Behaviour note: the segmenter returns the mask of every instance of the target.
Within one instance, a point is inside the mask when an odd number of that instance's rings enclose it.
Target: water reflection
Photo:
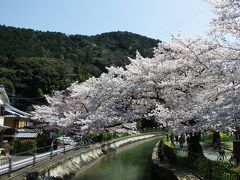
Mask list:
[[[152,139],[154,140],[149,140],[137,143],[124,148],[123,149],[105,157],[93,166],[83,173],[77,176],[76,180],[151,180],[151,155],[154,147],[158,139]]]

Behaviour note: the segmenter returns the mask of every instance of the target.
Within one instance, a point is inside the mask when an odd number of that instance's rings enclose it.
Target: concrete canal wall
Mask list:
[[[188,170],[178,166],[175,164],[171,164],[167,159],[163,157],[163,154],[159,154],[158,150],[159,148],[159,141],[155,146],[153,150],[152,157],[152,177],[153,175],[154,179],[165,180],[189,180],[200,180],[201,178],[197,176]],[[162,157],[159,157],[160,156]]]
[[[12,175],[4,178],[9,179],[37,179],[68,179],[78,173],[88,168],[95,161],[110,152],[115,151],[120,147],[125,146],[134,142],[156,136],[155,134],[146,134],[144,135],[140,135],[113,140],[112,141],[99,144],[95,144],[85,149],[81,149],[69,151],[64,155],[57,156],[52,159],[35,165],[36,166],[27,167],[12,174]]]
[[[63,178],[65,176],[70,175],[74,173],[79,171],[91,162],[97,159],[103,155],[115,150],[122,146],[147,138],[153,137],[155,135],[144,135],[142,136],[132,137],[125,139],[102,144],[95,147],[90,148],[90,149],[83,152],[77,156],[75,156],[67,161],[60,164],[56,167],[51,169],[48,174],[45,174],[45,176],[55,177],[59,177]]]

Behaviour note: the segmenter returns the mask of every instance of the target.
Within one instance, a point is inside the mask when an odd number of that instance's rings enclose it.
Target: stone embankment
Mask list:
[[[164,157],[159,157],[158,153],[159,141],[154,148],[152,155],[152,172],[155,179],[166,180],[170,180],[168,179],[175,180],[199,180],[200,178],[188,171],[187,170],[180,167],[167,162],[168,161],[164,160]]]
[[[94,162],[102,157],[108,153],[116,150],[120,147],[125,146],[134,142],[145,139],[155,137],[157,134],[147,134],[143,135],[140,135],[113,140],[112,141],[99,144],[95,144],[85,149],[79,149],[67,152],[66,154],[57,156],[50,160],[37,164],[34,166],[30,166],[22,169],[18,171],[14,172],[9,176],[1,177],[1,179],[17,180],[22,179],[40,179],[38,180],[45,179],[69,179],[77,173],[83,171],[93,164]]]

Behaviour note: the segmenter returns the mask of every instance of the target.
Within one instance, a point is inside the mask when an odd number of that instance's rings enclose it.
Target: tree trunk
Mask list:
[[[236,160],[237,164],[239,164],[240,160],[240,140],[235,140],[237,141],[233,141],[233,155]]]

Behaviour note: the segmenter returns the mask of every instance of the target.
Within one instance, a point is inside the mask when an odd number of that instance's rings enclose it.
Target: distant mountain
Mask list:
[[[24,29],[12,27],[0,26],[0,84],[4,85],[13,104],[21,109],[25,109],[33,103],[37,103],[42,102],[41,98],[44,94],[48,94],[55,90],[61,90],[66,88],[72,82],[77,80],[81,82],[92,76],[98,77],[102,72],[106,72],[105,66],[124,66],[129,63],[128,57],[134,57],[137,49],[144,57],[152,57],[152,48],[157,46],[160,41],[129,32],[111,32],[93,36],[73,35],[68,35],[57,32],[48,32],[36,31],[29,29]]]

